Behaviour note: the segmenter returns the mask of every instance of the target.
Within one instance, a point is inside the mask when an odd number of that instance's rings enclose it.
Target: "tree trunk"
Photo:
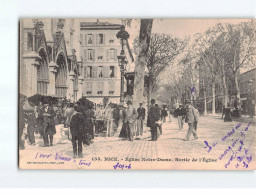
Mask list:
[[[206,93],[205,89],[203,93],[204,95],[204,115],[207,115],[207,101],[206,97]]]
[[[238,71],[236,71],[235,74],[235,79],[234,77],[235,81],[236,93],[236,99],[238,110],[238,115],[240,118],[241,114],[241,105],[240,92],[238,80]]]
[[[144,93],[144,84],[145,68],[147,61],[147,54],[150,42],[150,38],[151,34],[153,19],[141,19],[140,31],[139,40],[139,51],[138,56],[136,60],[135,67],[134,89],[134,94],[133,101],[134,107],[138,107],[139,106],[139,102],[143,102],[144,100],[143,91]]]
[[[228,102],[228,91],[227,87],[226,78],[224,67],[224,63],[223,62],[221,66],[222,68],[222,80],[224,91],[224,104],[225,108],[227,108]]]
[[[147,101],[148,105],[147,106],[149,111],[150,107],[151,96],[152,88],[152,80],[150,76],[149,77],[149,78],[147,90]]]
[[[213,79],[212,84],[212,115],[215,115],[216,114],[215,109],[215,82]]]
[[[206,93],[205,86],[204,77],[202,81],[203,81],[202,85],[203,83],[203,88],[204,102],[204,115],[207,115],[207,104]]]

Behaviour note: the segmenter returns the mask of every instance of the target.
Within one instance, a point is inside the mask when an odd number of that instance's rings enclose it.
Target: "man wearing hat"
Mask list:
[[[196,140],[197,138],[198,140],[198,137],[194,128],[193,125],[195,121],[196,116],[197,117],[195,109],[191,104],[189,100],[185,100],[186,106],[185,108],[186,112],[185,122],[187,122],[189,127],[186,138],[185,137],[184,141],[188,141],[191,135],[191,132]]]
[[[135,122],[137,117],[137,113],[136,109],[132,107],[132,103],[129,99],[127,102],[127,107],[123,112],[123,116],[124,120],[123,121],[126,127],[126,129],[129,141],[133,141],[133,135],[135,127]]]
[[[145,118],[145,108],[142,107],[143,103],[138,104],[141,106],[137,109],[138,116],[137,119],[137,136],[139,135],[143,135],[143,122]]]
[[[44,108],[42,110],[42,114],[44,121],[44,130],[43,135],[44,145],[45,147],[49,147],[49,138],[50,140],[50,146],[53,146],[53,135],[56,134],[56,131],[54,118],[56,115],[55,111],[54,110],[50,105],[49,107],[49,103],[50,102],[46,101],[44,103]]]
[[[182,107],[182,104],[179,104],[179,106],[174,112],[176,113],[174,113],[178,120],[179,130],[182,130],[183,128],[183,115],[185,114]]]
[[[24,106],[26,99],[22,97],[21,96],[19,103],[19,142],[18,140],[19,144],[19,148],[20,150],[24,150],[25,148],[24,141],[22,137],[25,125],[25,115],[23,106]]]
[[[74,158],[79,157],[77,158],[81,158],[83,157],[82,152],[82,145],[83,141],[87,138],[88,134],[86,132],[86,119],[81,112],[81,110],[76,104],[74,107],[74,112],[70,122],[70,131],[72,135],[73,154]]]
[[[151,101],[151,105],[150,109],[148,113],[147,126],[150,127],[151,133],[151,141],[157,141],[157,124],[158,126],[157,121],[161,120],[160,119],[160,114],[159,110],[155,105],[155,99],[152,99]]]

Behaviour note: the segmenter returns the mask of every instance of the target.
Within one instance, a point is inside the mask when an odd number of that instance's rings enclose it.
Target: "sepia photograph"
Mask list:
[[[86,170],[220,170],[256,170],[255,152],[256,148],[255,108],[256,95],[256,19],[222,18],[224,19],[146,18],[43,18],[19,18],[18,100],[18,129],[17,127],[18,165],[19,169],[63,169]]]

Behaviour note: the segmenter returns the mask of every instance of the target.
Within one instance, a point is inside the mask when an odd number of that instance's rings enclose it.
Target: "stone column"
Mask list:
[[[72,101],[74,101],[74,93],[73,88],[74,90],[73,86],[74,86],[75,73],[72,71],[71,70],[68,76],[68,83],[67,98],[70,99]]]
[[[32,52],[27,53],[23,55],[24,63],[25,68],[26,66],[26,72],[23,76],[26,81],[26,94],[29,96],[31,96],[37,93],[37,67],[41,64],[39,63],[40,57],[37,53],[32,51]],[[19,84],[22,85],[22,83]]]
[[[55,75],[57,71],[58,67],[58,65],[53,61],[52,60],[49,64],[49,81],[47,93],[48,95],[52,95],[52,96],[56,95],[55,88]]]
[[[78,88],[77,99],[78,99],[82,98],[83,94],[83,84],[84,78],[81,76],[79,76],[78,81]]]

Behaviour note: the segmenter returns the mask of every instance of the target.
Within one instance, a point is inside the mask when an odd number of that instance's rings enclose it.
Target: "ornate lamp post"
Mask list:
[[[127,58],[123,55],[119,55],[121,56],[117,56],[120,69],[121,75],[121,79],[120,94],[120,104],[123,105],[124,101],[124,74],[125,76],[127,62],[125,58]]]
[[[125,32],[125,27],[123,26],[122,25],[120,30],[116,35],[116,37],[121,40],[121,44],[122,48],[120,54],[120,56],[117,56],[120,69],[121,74],[121,78],[120,95],[120,104],[122,104],[123,106],[124,100],[124,77],[126,69],[127,62],[126,60],[126,56],[124,54],[124,39],[126,42],[130,35],[129,34],[126,30]]]

